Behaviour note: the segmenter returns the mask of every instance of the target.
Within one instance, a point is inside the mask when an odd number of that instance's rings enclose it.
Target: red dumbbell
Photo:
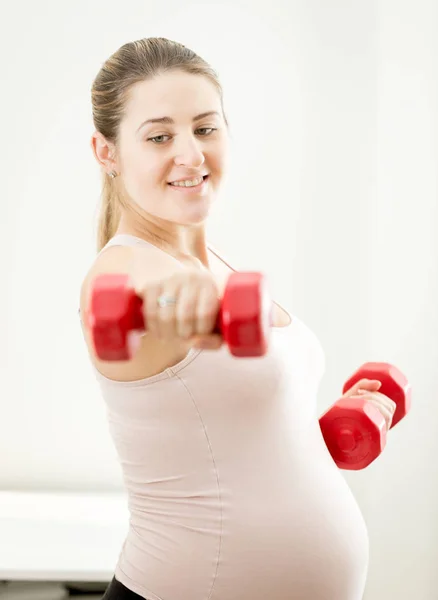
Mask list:
[[[380,455],[386,444],[386,427],[384,417],[373,404],[365,400],[360,396],[352,396],[347,398],[340,399],[321,416],[319,421],[324,439],[331,455],[338,467],[345,470],[359,470],[365,468]],[[369,362],[360,367],[348,380],[343,386],[343,395],[358,381],[365,378],[378,380],[382,384],[378,391],[393,400],[396,404],[396,409],[392,420],[391,429],[407,414],[411,406],[411,387],[406,377],[395,367],[388,363],[378,362]]]
[[[129,276],[125,274],[104,274],[96,277],[92,288],[90,304],[86,316],[86,322],[90,329],[95,351],[99,359],[107,361],[123,361],[132,359],[129,341],[130,336],[135,332],[144,332],[147,328],[142,310],[143,300],[135,291]],[[254,272],[235,272],[229,276],[222,300],[214,332],[221,334],[232,355],[239,357],[253,357],[265,355],[268,347],[272,313],[272,303],[267,292],[264,275]]]

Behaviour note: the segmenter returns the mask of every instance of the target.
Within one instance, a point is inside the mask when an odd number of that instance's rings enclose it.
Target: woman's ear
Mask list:
[[[113,144],[107,141],[105,137],[99,132],[95,131],[92,135],[90,143],[94,156],[98,163],[108,174],[113,171],[118,171],[118,166],[114,157],[115,155],[115,149]]]

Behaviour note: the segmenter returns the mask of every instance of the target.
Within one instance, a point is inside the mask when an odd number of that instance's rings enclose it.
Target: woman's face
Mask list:
[[[223,117],[219,93],[215,87],[206,77],[174,71],[159,75],[154,79],[141,82],[132,87],[123,120],[120,127],[118,171],[127,194],[141,209],[158,218],[184,225],[197,224],[207,217],[210,207],[218,192],[226,166],[228,139],[228,131]],[[182,180],[193,180],[203,178],[201,184],[194,187],[183,187],[170,184]]]

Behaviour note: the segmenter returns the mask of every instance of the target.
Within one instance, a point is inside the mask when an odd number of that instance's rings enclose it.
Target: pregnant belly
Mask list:
[[[326,449],[319,430],[316,426],[314,434],[308,435],[301,448],[283,446],[281,454],[260,453],[244,465],[216,464],[218,470],[202,492],[181,495],[174,492],[165,499],[160,496],[152,506],[150,497],[147,505],[133,517],[127,542],[122,553],[117,574],[118,578],[132,589],[152,600],[204,598],[210,600],[362,600],[368,563],[368,536],[361,512],[342,474],[334,464]]]
[[[241,497],[234,497],[232,507],[224,512],[221,551],[218,572],[211,600],[267,600],[362,600],[368,563],[368,535],[362,514],[342,474],[333,463],[320,439],[320,435],[317,431],[306,452],[293,459],[293,465],[277,471],[258,475],[258,489],[253,487],[251,497],[247,497],[248,488],[240,487]]]

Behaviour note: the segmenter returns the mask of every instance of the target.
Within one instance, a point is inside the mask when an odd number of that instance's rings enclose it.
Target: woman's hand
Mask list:
[[[143,298],[143,308],[147,331],[159,339],[168,342],[176,340],[188,340],[194,347],[210,349],[219,349],[223,343],[221,335],[214,330],[221,304],[218,287],[213,275],[208,270],[192,269],[183,269],[162,280],[150,282],[145,286],[141,286],[140,292]],[[169,304],[160,308],[158,301],[160,297],[168,297],[173,301]]]
[[[385,420],[387,430],[389,430],[391,426],[396,407],[396,403],[385,395],[380,393],[377,391],[381,386],[381,382],[377,380],[361,379],[341,397],[345,398],[358,395],[370,402],[380,411]]]

